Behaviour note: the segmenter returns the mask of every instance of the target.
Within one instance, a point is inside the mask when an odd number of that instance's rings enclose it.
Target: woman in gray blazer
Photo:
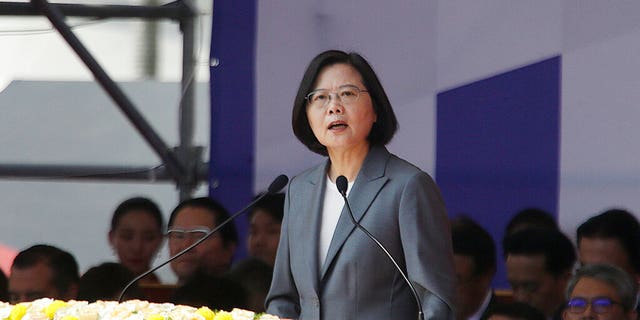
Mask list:
[[[388,152],[384,146],[391,140],[397,128],[397,121],[388,99],[376,75],[366,60],[358,54],[332,50],[320,54],[312,60],[303,77],[294,104],[292,119],[294,133],[310,150],[328,157],[325,162],[298,175],[291,180],[286,193],[285,211],[272,284],[267,300],[267,312],[286,318],[299,319],[417,319],[418,306],[410,288],[382,250],[363,232],[352,223],[343,200],[336,187],[336,178],[342,175],[348,179],[347,197],[356,220],[383,244],[415,287],[425,319],[452,319],[455,283],[450,233],[446,210],[437,187],[429,175],[407,162]]]

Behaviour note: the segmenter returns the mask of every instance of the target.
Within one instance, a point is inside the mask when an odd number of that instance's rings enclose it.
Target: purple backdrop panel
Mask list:
[[[442,92],[437,95],[436,177],[451,216],[465,214],[480,223],[495,237],[498,252],[498,271],[493,285],[498,288],[508,288],[502,256],[501,241],[506,224],[513,214],[526,207],[536,207],[549,211],[557,218],[559,167],[560,81],[560,56],[546,60],[469,84]]]
[[[215,1],[212,23],[211,57],[219,59],[219,66],[210,68],[211,104],[210,190],[210,195],[221,202],[232,213],[244,207],[253,198],[254,164],[254,79],[255,23],[256,5],[255,0],[236,1],[232,0]],[[240,240],[236,257],[246,257],[246,237],[248,226],[246,215],[242,215],[235,221],[238,228]]]

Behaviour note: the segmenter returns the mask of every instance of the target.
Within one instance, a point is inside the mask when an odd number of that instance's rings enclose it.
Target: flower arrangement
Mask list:
[[[44,298],[14,305],[0,301],[0,320],[278,320],[278,317],[266,314],[256,314],[248,310],[234,309],[230,312],[224,311],[214,311],[206,307],[197,308],[183,305],[175,305],[171,303],[154,303],[138,300],[132,300],[121,303],[113,301],[99,301],[92,303],[84,301],[63,301]]]

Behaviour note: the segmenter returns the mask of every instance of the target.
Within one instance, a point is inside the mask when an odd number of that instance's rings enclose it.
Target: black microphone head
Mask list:
[[[342,175],[341,175],[337,177],[336,181],[336,185],[339,192],[344,196],[346,196],[346,194],[348,186],[348,181],[346,177]]]
[[[267,192],[271,194],[273,193],[277,193],[278,192],[285,187],[289,180],[287,176],[283,174],[281,174],[273,180],[273,181],[268,188]]]

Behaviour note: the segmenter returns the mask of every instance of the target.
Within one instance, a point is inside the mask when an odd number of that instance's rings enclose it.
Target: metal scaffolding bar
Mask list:
[[[153,167],[137,166],[116,166],[94,165],[47,165],[25,164],[0,164],[0,176],[7,179],[62,180],[85,180],[89,181],[94,180],[129,181],[154,183],[160,181],[169,182],[174,181],[163,165]],[[203,163],[196,168],[196,175],[199,179],[206,180],[208,175],[208,163]]]
[[[196,15],[193,11],[181,1],[175,1],[168,4],[161,6],[99,5],[67,4],[54,3],[48,4],[63,15],[67,16],[101,18],[133,18],[156,19],[169,19],[178,21]],[[41,16],[42,14],[33,3],[17,2],[0,2],[0,15],[25,16]]]
[[[58,165],[38,165],[0,164],[0,177],[22,178],[67,179],[111,180],[121,180],[150,181],[148,177],[158,180],[171,180],[175,182],[180,192],[180,200],[189,197],[199,182],[208,180],[208,165],[201,160],[202,148],[193,146],[195,60],[194,53],[195,33],[194,20],[197,15],[189,0],[177,1],[161,6],[88,5],[70,4],[52,4],[44,0],[31,0],[31,3],[0,2],[0,15],[45,15],[90,70],[97,81],[112,99],[163,162],[161,166],[149,168],[116,166]],[[98,63],[75,35],[65,21],[66,16],[105,18],[173,19],[179,21],[183,37],[183,57],[180,110],[180,146],[170,149],[139,112],[125,94]]]

